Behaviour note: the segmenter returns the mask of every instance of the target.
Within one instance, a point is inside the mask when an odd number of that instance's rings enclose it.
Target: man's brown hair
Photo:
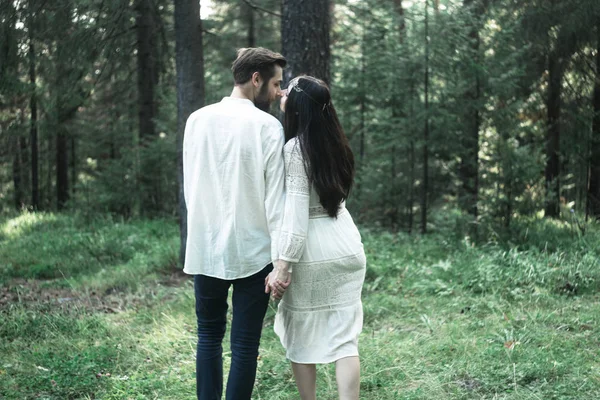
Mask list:
[[[236,59],[232,65],[232,69],[235,85],[247,83],[251,79],[254,72],[258,72],[264,81],[269,81],[275,74],[275,66],[278,65],[283,69],[287,63],[286,59],[280,54],[261,47],[255,48],[242,48],[238,50]]]

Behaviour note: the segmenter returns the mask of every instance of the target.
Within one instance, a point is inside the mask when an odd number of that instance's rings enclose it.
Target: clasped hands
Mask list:
[[[271,297],[275,300],[281,299],[289,285],[291,281],[291,273],[289,270],[289,262],[281,260],[276,260],[274,263],[274,268],[265,279],[265,293],[271,293]]]

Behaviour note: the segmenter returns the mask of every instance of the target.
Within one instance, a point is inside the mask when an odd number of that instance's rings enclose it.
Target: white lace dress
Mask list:
[[[331,218],[320,204],[318,195],[308,181],[297,139],[292,139],[284,146],[284,154],[286,173],[286,196],[285,211],[279,246],[280,258],[291,262],[293,267],[291,283],[278,306],[274,329],[286,351],[287,358],[294,362],[311,364],[332,362],[345,357],[358,355],[358,337],[362,329],[363,316],[361,293],[365,274],[366,260],[360,235],[349,213],[343,203],[337,218]]]

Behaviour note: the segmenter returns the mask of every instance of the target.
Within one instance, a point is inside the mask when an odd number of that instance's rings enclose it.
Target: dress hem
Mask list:
[[[286,358],[290,361],[297,364],[329,364],[337,361],[344,358],[353,357],[359,357],[359,353],[357,352],[351,352],[353,353],[346,354],[339,356],[335,356],[324,359],[327,361],[296,361],[292,359],[286,355]]]

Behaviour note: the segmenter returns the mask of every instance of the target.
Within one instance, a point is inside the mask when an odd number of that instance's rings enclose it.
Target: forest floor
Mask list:
[[[361,399],[445,400],[472,399],[600,399],[600,230],[590,227],[585,234],[574,232],[568,223],[525,219],[514,223],[510,231],[489,235],[475,244],[449,227],[426,236],[397,234],[361,228],[368,260],[368,270],[363,292],[364,328],[360,338],[361,365]],[[124,221],[107,217],[34,213],[0,219],[0,399],[195,399],[195,318],[192,280],[177,270],[178,228],[174,220]],[[299,399],[285,353],[273,331],[275,305],[270,306],[265,322],[253,399]],[[337,399],[334,366],[318,366],[318,399]],[[229,368],[230,353],[227,341],[224,345],[224,367]]]

